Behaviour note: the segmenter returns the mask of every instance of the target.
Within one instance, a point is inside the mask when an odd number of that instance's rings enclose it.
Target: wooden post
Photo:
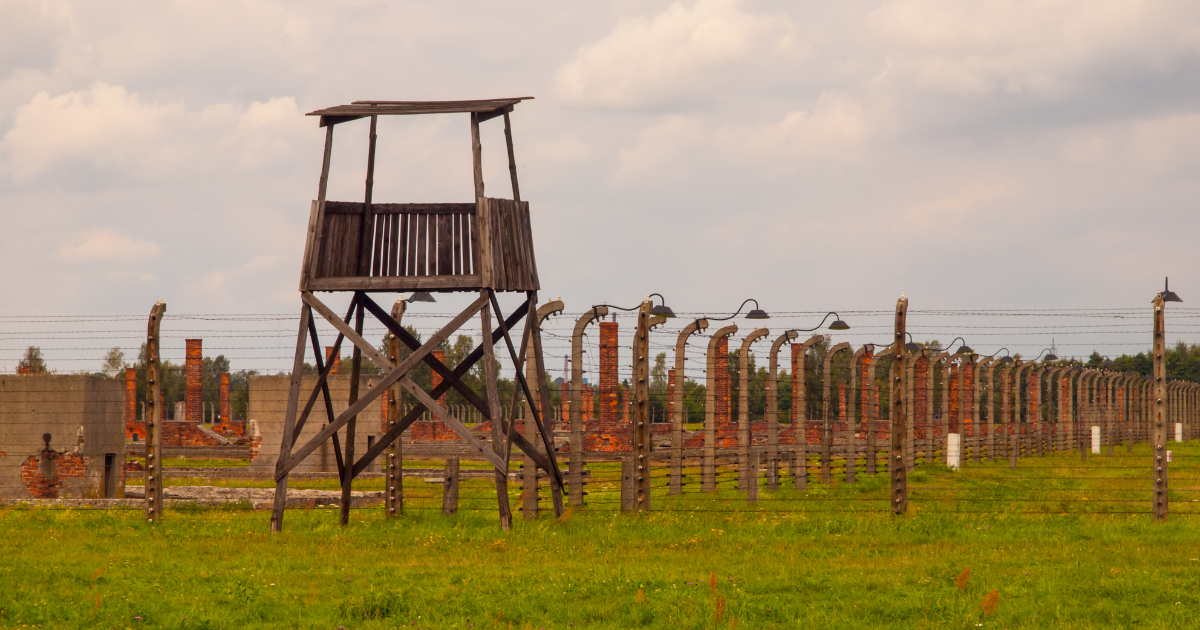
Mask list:
[[[500,420],[503,416],[496,384],[497,377],[492,334],[491,309],[490,304],[484,306],[480,311],[482,334],[481,344],[484,350],[483,358],[485,377],[486,397],[492,422],[491,427],[493,453],[499,456],[506,456],[507,452],[505,435]],[[510,530],[512,525],[512,516],[508,493],[508,471],[497,468],[495,472],[495,482],[497,494],[499,517],[502,530]],[[489,297],[490,289],[481,289],[481,298]],[[486,258],[483,267],[487,268]],[[486,223],[480,219],[479,224]],[[485,242],[487,238],[481,235]]]
[[[162,453],[162,421],[164,417],[161,392],[160,331],[161,321],[167,306],[160,298],[152,308],[149,316],[146,349],[147,402],[145,406],[144,419],[147,427],[145,444],[146,468],[144,487],[145,505],[145,517],[150,522],[157,522],[164,514],[165,504],[162,495],[164,469]]]
[[[778,391],[778,355],[780,348],[785,342],[790,342],[798,337],[798,331],[789,330],[775,340],[772,344],[769,357],[769,368],[765,387],[766,405],[765,411],[767,426],[767,488],[773,491],[778,489],[779,482]],[[793,408],[795,405],[795,391],[792,392]]]
[[[719,341],[737,331],[737,324],[731,324],[720,329],[714,334],[709,343],[706,358],[706,400],[704,446],[701,476],[703,492],[711,492],[716,490],[716,368],[716,355]]]
[[[633,455],[621,458],[621,465],[620,507],[622,512],[628,512],[636,510],[635,490],[636,486],[634,479],[634,467]]]
[[[745,337],[742,343],[739,354],[738,441],[738,490],[744,490],[748,487],[749,461],[751,445],[751,429],[749,415],[749,362],[750,346],[753,342],[766,336],[769,332],[765,327],[754,330]]]
[[[1152,439],[1153,451],[1153,511],[1155,520],[1161,522],[1166,520],[1169,512],[1168,489],[1168,461],[1166,457],[1167,429],[1165,425],[1167,410],[1167,377],[1165,361],[1165,304],[1162,293],[1154,298],[1153,343],[1153,375],[1155,387],[1155,399],[1153,435]]]
[[[639,308],[632,352],[633,367],[630,392],[634,403],[631,416],[632,453],[634,469],[634,510],[646,512],[650,511],[651,471],[651,449],[652,443],[651,420],[649,413],[649,333],[651,328],[664,322],[664,318],[652,316],[651,311],[653,305],[650,297],[646,297]]]
[[[915,469],[915,460],[918,447],[915,434],[916,417],[916,408],[915,404],[917,383],[915,367],[915,360],[906,364],[906,395],[902,399],[906,401],[905,417],[907,421],[907,429],[905,456],[905,466],[907,472]]]
[[[459,496],[459,458],[455,457],[450,457],[446,459],[443,481],[443,500],[442,511],[443,515],[450,516],[456,514],[458,508]]]
[[[831,484],[831,476],[833,429],[832,414],[835,407],[832,390],[832,360],[836,353],[850,348],[850,343],[842,342],[830,348],[826,354],[823,365],[823,399],[822,432],[821,482],[827,485]]]
[[[905,340],[906,316],[908,301],[902,294],[896,306],[894,333],[891,393],[890,399],[891,411],[890,448],[888,460],[893,515],[902,515],[907,512],[908,502],[905,459],[908,424],[907,404],[908,400],[908,364],[907,353],[904,348]]]
[[[352,482],[354,477],[355,445],[355,439],[357,415],[351,417],[345,425],[346,437],[343,460],[346,464],[342,469],[341,491],[342,489],[339,521],[342,526],[348,525],[351,506],[351,500]],[[352,358],[351,372],[348,404],[353,405],[358,400],[361,369],[362,349],[355,343]],[[361,336],[364,322],[364,307],[360,302],[355,309],[355,333]]]
[[[671,455],[669,492],[672,496],[682,493],[682,478],[683,444],[682,434],[687,412],[684,403],[684,394],[686,379],[686,344],[691,335],[708,328],[708,319],[699,319],[684,327],[677,337],[675,353],[675,382],[671,423]]]
[[[823,335],[814,335],[803,343],[793,347],[793,364],[792,419],[795,437],[795,445],[793,451],[793,461],[791,469],[794,485],[797,490],[807,489],[808,466],[807,455],[807,426],[808,418],[807,395],[807,352],[814,343],[820,343],[824,341]]]
[[[757,449],[753,449],[749,455],[749,467],[747,477],[747,488],[748,502],[751,504],[756,504],[759,497],[759,491],[761,460],[761,452]]]
[[[572,505],[580,506],[584,504],[583,476],[584,460],[582,435],[583,434],[582,385],[583,361],[582,338],[588,325],[606,316],[610,310],[605,306],[598,306],[586,312],[577,319],[573,329],[572,340],[570,402],[569,416],[570,428],[570,453],[568,478],[569,500]]]
[[[386,479],[385,486],[385,517],[393,517],[403,512],[403,465],[402,436],[398,436],[386,449],[385,466]],[[390,431],[401,419],[401,411],[404,407],[403,402],[403,391],[398,382],[389,390],[387,416],[387,427]],[[400,362],[400,340],[389,333],[387,346],[389,357],[397,366]],[[391,315],[397,322],[401,322],[406,306],[404,299],[397,299],[391,310]]]

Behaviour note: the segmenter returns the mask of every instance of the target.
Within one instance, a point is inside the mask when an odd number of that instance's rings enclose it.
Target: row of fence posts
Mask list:
[[[1083,459],[1107,446],[1111,456],[1115,442],[1123,437],[1129,451],[1134,441],[1149,439],[1154,449],[1154,514],[1161,520],[1168,514],[1166,445],[1171,437],[1178,441],[1193,439],[1200,424],[1200,384],[1166,382],[1163,293],[1154,300],[1154,371],[1150,378],[1101,370],[985,358],[977,363],[975,354],[959,355],[959,419],[965,430],[966,367],[989,374],[971,387],[970,455],[977,464],[981,459],[981,381],[988,384],[987,454],[994,460],[1005,450],[1013,467],[1019,455],[1045,455],[1048,450],[1077,449]],[[915,364],[905,343],[906,297],[897,301],[894,344],[876,354],[869,345],[853,353],[851,384],[866,383],[866,404],[852,394],[863,417],[845,432],[845,447],[835,450],[831,412],[831,364],[833,355],[850,347],[844,343],[831,347],[824,360],[823,422],[818,460],[822,483],[830,483],[834,453],[841,451],[847,482],[853,484],[859,452],[864,455],[867,474],[877,474],[877,454],[885,451],[895,513],[907,508],[906,472],[915,466],[917,440],[914,429]],[[649,331],[666,320],[650,314],[649,299],[642,304],[634,340],[631,450],[622,460],[621,510],[650,511],[650,470],[653,459],[648,399]],[[767,387],[767,441],[765,448],[752,445],[745,382],[740,389],[737,460],[738,488],[756,502],[765,454],[767,489],[778,489],[784,449],[780,448],[776,393],[779,348],[797,338],[790,330],[772,344]],[[147,423],[145,506],[148,521],[162,516],[161,424],[159,368],[159,327],[167,306],[160,301],[150,312],[147,341],[147,401],[152,413]],[[607,315],[607,308],[597,307],[580,318],[575,325],[569,431],[569,501],[574,505],[585,505],[583,431],[580,397],[582,334],[587,325]],[[941,415],[934,417],[931,396],[927,396],[923,461],[934,462],[936,443],[933,419],[940,419],[947,464],[956,467],[962,463],[963,434],[949,432],[948,416],[950,361],[957,357],[943,353],[926,358],[926,391],[932,393],[934,363],[945,362]],[[796,429],[790,474],[797,490],[807,487],[809,472],[805,378],[795,375],[808,349],[823,338],[816,336],[793,346],[793,425]],[[684,487],[682,428],[684,411],[681,386],[673,388],[669,494],[680,494]],[[716,490],[717,450],[713,383],[709,383],[701,467],[702,492]],[[401,440],[394,440],[385,455],[385,513],[395,516],[403,505]],[[878,359],[891,355],[888,446],[877,445],[878,382],[874,377]],[[457,511],[458,459],[450,457],[446,463],[443,509],[448,514]],[[1042,375],[1050,376],[1050,400],[1058,390],[1057,405],[1047,432],[1041,412]],[[686,326],[677,339],[676,364],[682,369],[687,338],[708,327],[703,318]],[[708,380],[714,377],[713,351],[719,340],[738,331],[735,324],[720,329],[709,342]],[[761,328],[745,338],[741,349],[744,366],[751,344],[768,333]],[[400,416],[398,385],[387,416],[392,427]],[[1026,369],[1032,383],[1023,402],[1019,378]],[[865,422],[865,449],[857,446],[855,432]],[[999,396],[990,395],[999,366]],[[400,302],[392,314],[398,321],[404,310]],[[397,357],[399,346],[393,341],[388,349]],[[1020,407],[1024,407],[1026,422],[1021,422]]]

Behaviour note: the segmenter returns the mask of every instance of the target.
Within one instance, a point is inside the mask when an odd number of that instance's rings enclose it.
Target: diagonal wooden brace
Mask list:
[[[462,382],[460,378],[455,378],[453,372],[443,363],[432,356],[427,355],[422,360],[428,365],[457,391],[486,418],[490,419],[490,413],[486,401]],[[415,338],[367,295],[362,293],[363,306],[386,326],[393,335],[412,350],[421,347],[421,342]]]
[[[554,454],[553,442],[548,435],[530,388],[524,376],[522,367],[524,355],[524,347],[519,358],[507,329],[503,329],[502,333],[514,364],[518,365],[515,376],[530,403],[529,407],[542,439],[543,443],[549,454]],[[563,478],[556,461],[553,457],[549,457],[550,467],[545,468],[561,489],[563,485]],[[489,291],[491,301],[494,310],[498,316],[503,317],[494,293]],[[537,324],[531,320],[526,322],[528,329]]]
[[[296,466],[353,417],[360,413],[389,387],[401,379],[417,362],[443,342],[446,338],[487,305],[487,297],[481,297],[436,333],[424,344],[398,366],[385,375],[365,396],[354,403],[297,451],[293,451],[286,461],[277,463],[276,478],[280,479]],[[344,328],[354,332],[308,291],[301,295],[306,304],[317,310],[332,323],[341,324],[340,330],[345,334]],[[355,344],[361,343],[371,348],[370,355],[382,355],[359,336],[355,335],[359,339]]]
[[[397,423],[372,446],[354,466],[354,475],[360,474],[376,458],[415,421],[427,410],[423,405],[417,404]],[[454,368],[452,375],[459,379],[466,374],[484,355],[483,347],[477,347]],[[452,380],[442,380],[430,393],[431,398],[437,399],[452,388]],[[525,311],[517,311],[504,322],[509,327],[516,325],[525,314]],[[483,418],[490,420],[490,413],[485,411]],[[500,335],[498,327],[493,336]],[[527,452],[532,447],[522,446]]]
[[[503,460],[486,448],[486,445],[463,424],[407,376],[403,375],[399,379],[399,385],[411,394],[440,420],[482,453],[485,458],[503,473],[507,475],[507,466]],[[382,368],[393,372],[397,369],[387,357],[337,317],[317,299],[306,293],[305,301],[337,328],[339,332]]]

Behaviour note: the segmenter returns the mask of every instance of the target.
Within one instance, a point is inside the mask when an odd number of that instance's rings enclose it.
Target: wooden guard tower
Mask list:
[[[540,331],[536,326],[538,279],[527,203],[520,199],[509,115],[522,98],[435,102],[362,101],[312,112],[327,130],[317,198],[312,204],[299,289],[303,303],[276,480],[271,530],[281,531],[289,472],[326,441],[332,439],[342,484],[341,523],[348,522],[351,481],[370,466],[426,409],[478,450],[494,467],[501,527],[512,526],[507,490],[508,464],[513,444],[526,453],[549,476],[556,515],[562,515],[562,476],[555,459],[552,435],[540,416],[539,404],[528,404],[538,432],[532,443],[514,428],[513,418],[503,418],[497,390],[494,339],[502,338],[516,373],[512,409],[518,409],[521,395],[533,399],[524,371],[525,360],[533,361],[541,382],[538,388],[540,409],[549,409],[549,388],[545,378]],[[372,194],[378,116],[469,113],[471,133],[475,200],[467,203],[375,203]],[[371,292],[473,292],[479,297],[423,344],[408,333],[389,312],[372,299]],[[364,201],[327,201],[326,194],[334,129],[338,124],[369,117],[370,123]],[[355,415],[398,383],[418,404],[358,458],[354,452]],[[513,199],[490,198],[484,194],[479,124],[497,117],[503,118]],[[314,320],[314,312],[340,331],[331,347],[336,355],[346,338],[354,345],[348,409],[335,416],[327,380],[331,365],[326,365]],[[482,342],[463,362],[451,369],[430,352],[478,314],[481,320]],[[490,445],[481,440],[436,400],[453,388],[491,423]],[[366,312],[375,318],[413,352],[404,361],[394,362],[361,337]],[[365,353],[387,374],[360,397],[358,389],[361,358]],[[354,293],[346,316],[340,318],[314,295],[321,291]],[[427,393],[406,375],[421,361],[442,377],[442,382]],[[316,386],[301,399],[301,373],[310,343],[318,373]],[[308,443],[295,443],[321,398],[325,425]],[[481,358],[484,365],[486,392],[475,392],[460,379]],[[501,311],[496,292],[524,292],[525,302],[506,317]],[[402,483],[401,470],[388,469],[387,483]],[[524,318],[523,333],[518,344],[509,333]],[[525,357],[532,339],[533,357]]]

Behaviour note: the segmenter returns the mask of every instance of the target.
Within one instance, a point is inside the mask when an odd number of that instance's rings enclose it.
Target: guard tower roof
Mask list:
[[[486,114],[500,115],[512,111],[512,106],[524,100],[530,100],[534,97],[516,97],[496,99],[452,101],[355,101],[348,105],[335,106],[311,112],[306,115],[321,117],[320,123],[322,127],[374,115],[406,115],[456,113],[477,113],[484,114],[483,120],[493,117]]]

